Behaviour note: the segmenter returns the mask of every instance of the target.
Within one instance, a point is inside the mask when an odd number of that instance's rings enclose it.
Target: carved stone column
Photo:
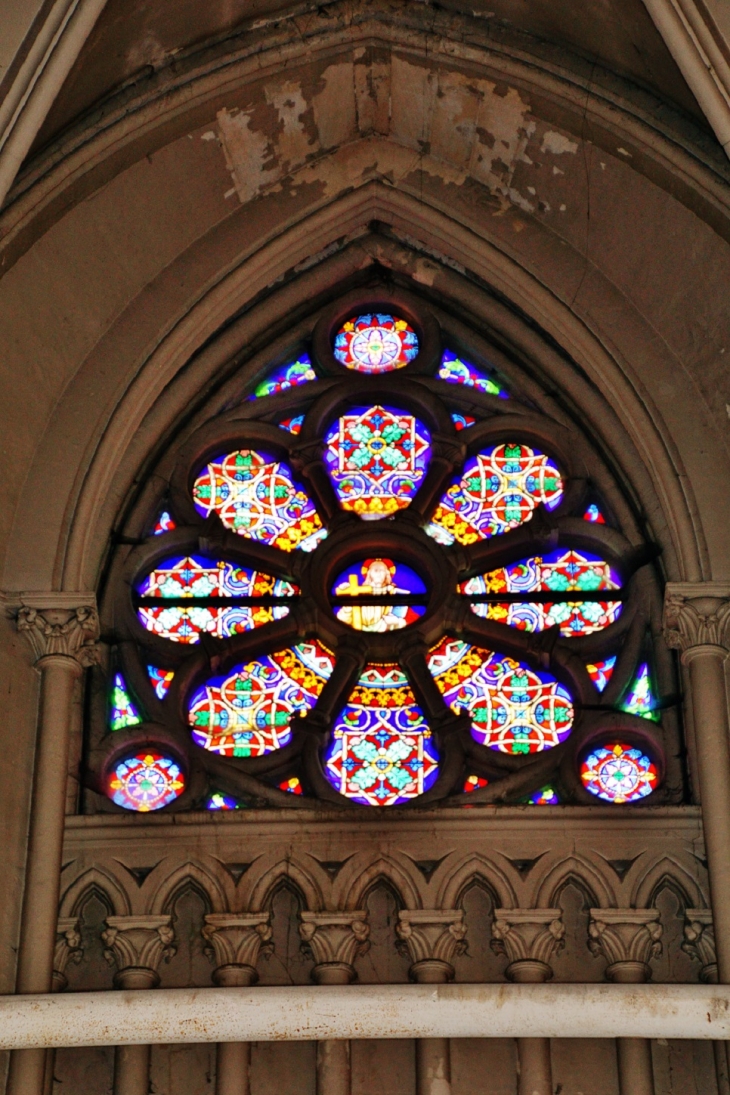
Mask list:
[[[208,944],[206,951],[216,963],[212,976],[215,985],[249,987],[258,981],[256,966],[262,946],[268,944],[271,939],[270,914],[265,912],[248,914],[211,914],[206,916],[202,933]],[[250,1044],[246,1042],[229,1042],[217,1044],[216,1095],[250,1095]]]
[[[657,909],[592,909],[589,930],[589,946],[593,954],[604,956],[608,962],[606,978],[617,983],[643,983],[651,977],[650,959],[660,954],[662,929]],[[646,1039],[618,1038],[617,1044],[620,1094],[625,1095],[654,1095],[653,1071],[650,1041]]]
[[[689,668],[700,794],[717,952],[718,973],[721,984],[730,983],[730,811],[730,751],[727,701],[724,664],[730,648],[730,586],[718,583],[671,583],[667,586],[664,613],[664,639],[671,648],[680,650],[682,663]]]
[[[299,932],[303,941],[311,951],[315,960],[312,976],[318,984],[348,984],[356,978],[354,962],[358,955],[365,953],[369,945],[369,928],[366,911],[359,910],[347,912],[302,912]],[[351,1095],[350,1043],[346,1040],[327,1039],[317,1044],[317,1095]]]
[[[463,948],[466,931],[463,909],[446,910],[404,910],[399,913],[398,936],[406,947],[412,962],[409,974],[417,983],[446,983],[454,978],[453,958]],[[417,1095],[451,1095],[451,1080],[450,1043],[446,1038],[418,1039],[416,1046]]]
[[[54,955],[52,979],[52,992],[62,992],[68,987],[66,971],[69,961],[79,964],[83,955],[83,950],[81,944],[81,937],[78,930],[78,918],[60,918],[58,922]],[[53,1076],[55,1057],[55,1050],[49,1049],[45,1051],[44,1095],[51,1095],[53,1086]]]
[[[101,935],[106,946],[105,957],[116,969],[114,984],[118,989],[139,989],[156,988],[160,981],[158,967],[163,958],[167,960],[175,953],[173,928],[170,915],[143,915],[139,916],[114,916],[107,919],[107,928]],[[117,1046],[115,1056],[114,1095],[148,1095],[150,1049],[149,1045]]]
[[[718,982],[718,973],[714,930],[711,909],[685,909],[684,940],[681,948],[702,965],[698,976],[702,982],[714,984]],[[730,1077],[725,1042],[713,1042],[718,1091],[718,1095],[730,1095]]]
[[[57,921],[68,764],[69,742],[75,681],[98,658],[95,644],[99,631],[97,612],[90,604],[77,605],[82,595],[52,593],[25,597],[26,605],[18,612],[17,627],[31,643],[35,665],[41,673],[40,698],[26,872],[16,984],[18,993],[46,993],[51,991]],[[42,1095],[46,1056],[44,1050],[26,1050],[12,1053],[8,1083],[8,1095]]]
[[[492,946],[496,953],[506,954],[510,963],[505,972],[510,980],[520,983],[542,983],[551,978],[553,973],[550,961],[554,953],[563,946],[564,930],[561,909],[496,909],[492,929]],[[553,1095],[550,1040],[545,1038],[518,1038],[519,1076],[519,1095]]]

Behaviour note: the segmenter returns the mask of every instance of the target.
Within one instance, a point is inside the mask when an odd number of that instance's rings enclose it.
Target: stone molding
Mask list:
[[[498,909],[495,913],[492,929],[492,947],[496,954],[505,954],[510,961],[505,973],[512,980],[530,982],[544,981],[552,977],[551,959],[564,945],[565,928],[562,919],[562,910],[558,908],[534,909]]]
[[[663,928],[659,921],[659,911],[655,909],[624,908],[590,909],[589,937],[588,944],[593,956],[604,956],[608,963],[606,974],[608,980],[641,982],[650,978],[651,974],[650,960],[659,956],[662,950],[661,937]]]
[[[707,582],[703,583],[669,583],[666,587],[663,624],[665,641],[670,648],[679,650],[684,654],[695,647],[708,646],[718,647],[730,652],[730,585],[726,583]]]
[[[174,937],[170,915],[141,915],[135,916],[111,916],[106,919],[107,929],[101,933],[106,948],[104,953],[108,962],[118,968],[114,978],[115,988],[136,988],[157,987],[160,980],[157,970],[161,961],[170,959],[175,952]]]
[[[57,929],[53,966],[53,991],[64,991],[67,987],[66,970],[70,960],[76,964],[80,963],[83,956],[82,940],[79,931],[79,921],[78,917],[59,918]]]
[[[243,984],[254,984],[258,979],[256,967],[262,947],[269,944],[272,936],[269,912],[246,914],[219,913],[206,915],[202,934],[207,943],[206,954],[214,960],[216,967],[213,973],[214,982],[220,985]]]
[[[706,983],[716,983],[718,978],[715,938],[712,911],[708,909],[693,909],[687,908],[685,912],[684,937],[682,949],[695,960],[701,963],[700,980]]]
[[[439,910],[419,909],[415,910],[403,910],[399,912],[399,921],[396,927],[398,938],[406,947],[412,962],[410,974],[415,981],[437,981],[450,980],[454,977],[453,958],[465,949],[466,926],[462,909],[451,909]]]
[[[313,976],[320,983],[347,983],[355,978],[354,960],[368,950],[370,929],[367,922],[368,914],[363,910],[340,912],[302,912],[299,933],[303,942],[311,951],[315,961]]]
[[[25,605],[19,609],[16,620],[17,628],[27,639],[31,646],[36,664],[49,657],[63,657],[75,660],[81,667],[86,668],[98,662],[99,653],[96,641],[99,636],[99,621],[96,607],[86,604],[73,607],[36,607]]]

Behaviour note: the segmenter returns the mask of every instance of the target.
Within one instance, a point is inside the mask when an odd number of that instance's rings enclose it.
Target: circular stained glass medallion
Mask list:
[[[401,629],[413,623],[425,613],[427,591],[424,582],[410,567],[387,558],[377,557],[359,562],[341,573],[334,582],[331,591],[336,617],[356,630],[381,633]]]
[[[402,368],[415,358],[419,349],[419,341],[415,331],[405,320],[390,314],[373,313],[360,315],[345,322],[334,338],[334,356],[343,366],[364,373],[374,374],[387,372]]]
[[[611,803],[621,804],[638,800],[650,794],[658,784],[658,771],[651,759],[639,749],[620,743],[611,743],[594,749],[586,756],[581,767],[581,779],[586,789],[592,794]]]
[[[154,752],[140,752],[116,763],[108,782],[108,792],[111,799],[118,805],[128,810],[139,812],[148,812],[158,810],[168,805],[180,796],[185,788],[185,780],[178,764],[172,757]]]

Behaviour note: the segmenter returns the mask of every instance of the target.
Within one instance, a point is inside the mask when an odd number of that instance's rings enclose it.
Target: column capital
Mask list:
[[[665,594],[664,613],[664,638],[670,648],[680,650],[684,656],[696,647],[711,647],[720,648],[727,654],[730,650],[730,584],[717,582],[697,583],[668,583]]]
[[[640,983],[651,978],[650,959],[658,957],[661,953],[662,926],[659,922],[659,913],[658,909],[609,908],[590,910],[589,938],[588,942],[591,952],[596,956],[604,956],[608,962],[606,978],[621,983]]]
[[[412,962],[410,975],[414,981],[425,983],[441,983],[454,978],[453,958],[465,949],[466,926],[462,909],[431,910],[401,910],[396,928],[399,939],[405,944]]]
[[[311,951],[315,961],[313,976],[317,983],[323,984],[350,983],[355,977],[354,961],[356,957],[365,953],[369,945],[370,928],[367,922],[368,913],[364,910],[340,912],[302,912],[299,933],[302,940]]]
[[[79,932],[79,921],[78,917],[58,919],[53,966],[53,992],[64,991],[67,987],[66,970],[70,960],[77,964],[81,961],[83,953],[81,936]]]
[[[94,595],[74,593],[52,593],[19,594],[20,606],[17,612],[16,623],[18,631],[24,634],[31,646],[36,664],[48,657],[63,657],[75,660],[81,667],[86,668],[98,661],[98,650],[96,643],[99,636],[99,622]]]
[[[206,915],[202,934],[207,943],[206,953],[216,964],[212,977],[215,984],[223,986],[237,985],[246,986],[255,984],[258,979],[256,967],[262,946],[269,944],[272,936],[269,912],[244,914],[233,914],[223,913]]]
[[[505,975],[511,980],[527,983],[544,981],[552,977],[551,957],[563,947],[565,930],[562,918],[562,910],[558,908],[536,909],[517,909],[497,908],[495,913],[492,929],[492,947],[495,953],[506,955],[510,960]]]
[[[706,983],[716,983],[718,979],[716,950],[712,910],[706,909],[685,909],[684,940],[681,948],[694,959],[701,963],[700,980]]]
[[[160,981],[158,967],[163,958],[169,961],[175,952],[174,933],[171,924],[171,915],[140,915],[136,916],[111,916],[106,919],[107,928],[102,933],[102,939],[107,948],[104,953],[108,962],[117,967],[114,982],[116,988],[156,988]]]

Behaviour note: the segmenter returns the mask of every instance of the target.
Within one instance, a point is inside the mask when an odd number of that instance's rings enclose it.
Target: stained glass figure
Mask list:
[[[177,526],[170,513],[166,509],[160,513],[153,529],[153,535],[157,536],[167,532],[173,531]]]
[[[650,794],[658,784],[658,771],[651,759],[639,749],[623,743],[611,743],[596,748],[588,754],[581,766],[581,778],[586,789],[592,794],[606,801],[618,804],[636,801]]]
[[[555,509],[563,496],[563,482],[557,467],[550,457],[518,442],[510,442],[493,447],[468,460],[460,478],[449,487],[438,506],[426,531],[441,543],[452,543],[456,540],[465,545],[506,532],[530,520],[537,505],[542,503],[549,509]]]
[[[562,636],[569,637],[591,634],[608,626],[618,618],[622,608],[620,600],[600,599],[599,594],[620,589],[620,577],[605,561],[590,553],[559,549],[547,555],[528,558],[486,574],[474,577],[459,586],[459,591],[472,599],[472,611],[477,615],[529,632],[536,632],[559,625]],[[562,599],[566,594],[579,593],[581,598]],[[525,602],[522,597],[536,594],[535,601]]]
[[[558,805],[560,801],[558,796],[551,786],[547,786],[531,794],[527,800],[529,804],[540,805]]]
[[[489,781],[486,778],[473,774],[466,778],[463,788],[463,793],[469,793],[487,786]]]
[[[466,711],[472,719],[472,735],[476,741],[498,751],[513,754],[524,754],[542,751],[556,746],[568,736],[572,728],[574,713],[570,695],[551,675],[494,652],[473,647],[459,640],[444,639],[430,654],[429,667],[447,704],[457,713]]]
[[[337,618],[357,630],[373,632],[385,632],[403,628],[414,622],[426,612],[427,591],[424,582],[409,566],[383,558],[372,558],[353,565],[338,576],[331,589]],[[385,597],[388,602],[379,604]]]
[[[297,416],[284,419],[279,424],[280,427],[297,436],[301,431],[305,416],[303,414]]]
[[[416,703],[406,677],[397,666],[369,664],[366,668],[335,724],[325,759],[325,775],[338,792],[359,803],[374,806],[397,805],[424,793],[434,782],[438,773],[438,755],[423,713]]]
[[[406,321],[390,314],[364,314],[348,320],[336,334],[334,344],[334,356],[343,365],[350,369],[370,374],[387,372],[404,367],[417,356],[419,348],[419,342],[415,331]]]
[[[236,667],[227,674],[210,678],[192,697],[189,707],[189,721],[194,742],[205,749],[225,756],[249,757],[262,756],[287,744],[291,737],[290,723],[293,717],[305,714],[315,703],[333,666],[332,654],[316,642],[266,656]]]
[[[168,691],[174,677],[174,671],[165,670],[149,665],[147,667],[148,676],[157,696],[160,700],[164,699]]]
[[[303,795],[303,789],[300,781],[298,777],[294,776],[280,782],[278,785],[279,789],[287,793],[298,795]]]
[[[198,643],[203,632],[222,638],[242,633],[288,615],[290,610],[283,601],[299,593],[299,589],[284,580],[225,561],[217,561],[208,557],[191,555],[164,560],[138,586],[138,617],[146,629],[169,640],[189,644]]]
[[[648,663],[642,663],[639,667],[632,683],[619,708],[626,712],[659,723],[661,716],[658,707],[658,700],[655,694],[650,670]]]
[[[209,796],[204,807],[208,810],[236,810],[242,808],[242,804],[236,799],[221,792],[216,791]]]
[[[453,413],[451,417],[457,431],[460,431],[470,427],[475,424],[476,419],[471,416],[462,414]]]
[[[377,406],[358,407],[341,416],[332,426],[326,436],[325,460],[339,500],[343,508],[369,520],[386,517],[409,505],[426,471],[431,452],[429,431],[417,418],[393,408]]]
[[[302,355],[299,359],[278,369],[258,385],[250,398],[255,399],[277,394],[293,387],[315,380],[316,376],[310,358],[306,355]]]
[[[451,383],[464,385],[478,390],[487,394],[498,396],[504,399],[508,399],[509,395],[494,379],[481,372],[472,365],[459,357],[449,350],[445,350],[442,357],[442,362],[438,374],[439,378]]]
[[[117,763],[108,782],[109,797],[118,805],[128,810],[139,812],[148,812],[158,810],[168,805],[181,795],[185,788],[185,779],[176,761],[172,758],[156,752],[140,752]]]
[[[593,523],[606,524],[605,517],[604,517],[600,509],[596,503],[591,503],[587,508],[584,514],[584,519]]]
[[[110,699],[109,727],[114,731],[141,724],[142,720],[129,694],[123,676],[119,673],[115,673],[113,680]]]
[[[610,680],[618,657],[614,655],[606,659],[593,663],[587,664],[586,668],[594,684],[599,692],[603,692]]]
[[[288,465],[263,452],[240,450],[220,456],[209,463],[195,481],[192,494],[196,508],[205,517],[216,512],[224,526],[243,536],[270,544],[285,551],[298,549],[311,552],[326,535],[313,503],[300,485],[295,482]]]

